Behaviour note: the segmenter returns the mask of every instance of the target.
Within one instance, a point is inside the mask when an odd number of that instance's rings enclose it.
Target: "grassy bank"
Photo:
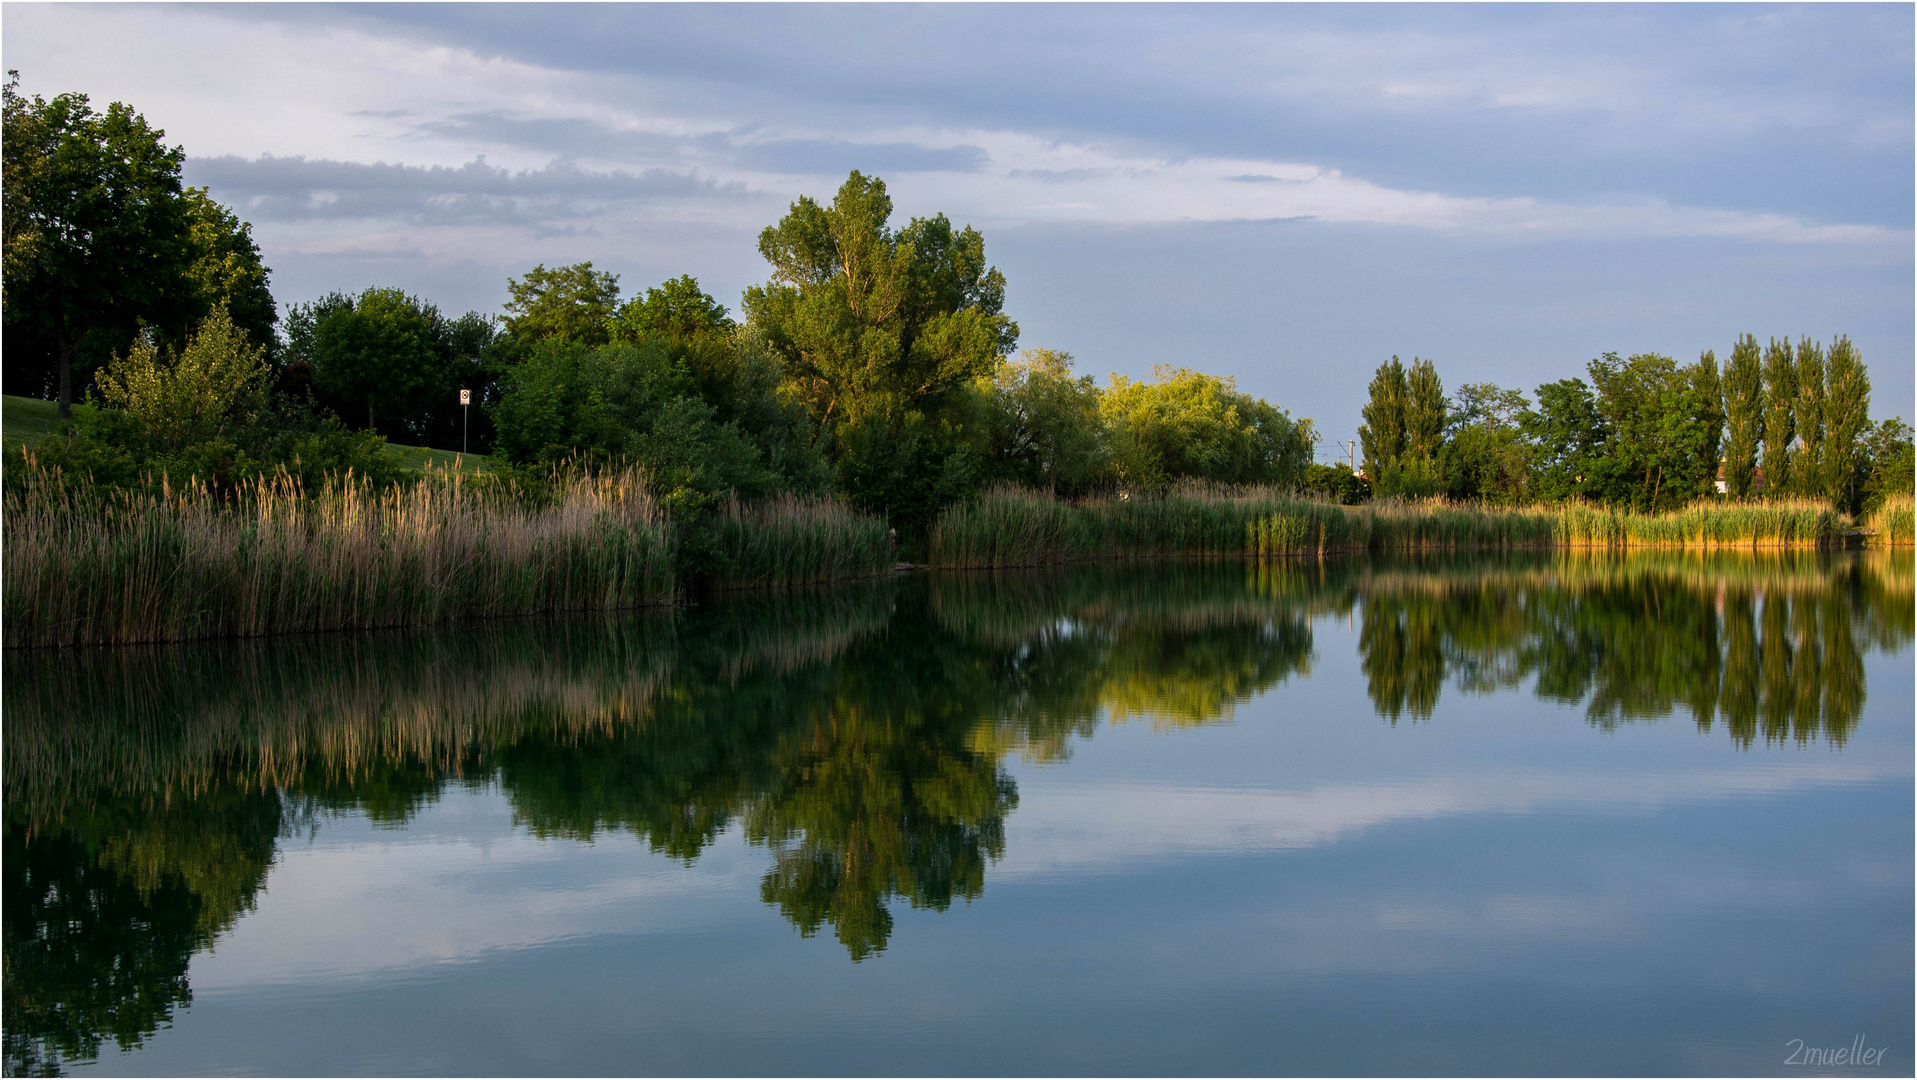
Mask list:
[[[1575,504],[1547,507],[1496,508],[1455,505],[1439,500],[1381,503],[1350,507],[1259,489],[1213,489],[1190,487],[1155,496],[1064,502],[1043,493],[999,488],[943,514],[928,542],[932,564],[947,567],[1029,566],[1087,560],[1168,557],[1254,558],[1353,551],[1406,551],[1548,547],[1813,547],[1840,544],[1847,533],[1845,519],[1817,503],[1699,504],[1670,514],[1644,515]]]
[[[1865,519],[1864,526],[1870,545],[1890,547],[1909,547],[1917,544],[1917,505],[1910,496],[1895,496],[1888,499]]]
[[[223,499],[198,486],[111,494],[63,484],[23,464],[7,484],[4,526],[4,640],[10,646],[147,642],[424,624],[459,618],[632,607],[670,602],[676,596],[670,527],[636,472],[559,481],[543,503],[528,502],[500,485],[429,474],[418,483],[378,490],[348,477],[309,494],[288,481],[258,481]]]

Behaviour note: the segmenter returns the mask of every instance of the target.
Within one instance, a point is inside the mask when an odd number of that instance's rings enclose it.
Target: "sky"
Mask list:
[[[499,310],[509,278],[533,266],[585,261],[618,274],[627,295],[687,272],[736,312],[740,290],[769,277],[755,240],[801,194],[827,201],[852,168],[885,179],[897,221],[942,212],[983,232],[1025,346],[1067,350],[1085,373],[1147,376],[1161,363],[1213,371],[1317,424],[1327,459],[1353,436],[1371,372],[1393,355],[1432,358],[1448,388],[1482,380],[1525,389],[1577,374],[1600,353],[1726,354],[1737,335],[1852,337],[1872,369],[1874,415],[1912,417],[1917,338],[1913,233],[1914,14],[1911,5],[1702,6],[1088,5],[6,5],[0,6],[0,52],[27,92],[128,101],[186,151],[185,176],[251,222],[283,305],[375,285],[400,286],[452,312]]]

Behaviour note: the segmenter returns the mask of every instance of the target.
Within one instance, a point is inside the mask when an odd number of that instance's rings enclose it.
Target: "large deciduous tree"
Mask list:
[[[122,102],[95,113],[84,94],[60,94],[49,100],[20,94],[17,73],[10,72],[4,91],[4,326],[5,380],[7,392],[40,395],[55,383],[62,417],[70,413],[76,364],[91,367],[129,346],[141,321],[167,326],[177,324],[188,297],[182,283],[191,259],[189,204],[179,182],[183,150],[163,144],[164,134]]]
[[[506,304],[505,329],[521,346],[552,339],[592,346],[604,345],[611,339],[613,322],[618,308],[618,275],[594,270],[589,261],[550,269],[541,264],[508,283],[510,298]]]
[[[972,228],[956,229],[944,215],[915,219],[898,231],[889,224],[893,207],[883,182],[854,171],[827,207],[804,196],[758,240],[760,252],[773,267],[772,280],[745,292],[745,313],[782,357],[789,386],[806,404],[822,433],[831,438],[843,485],[859,502],[908,522],[923,523],[939,505],[961,493],[971,480],[955,415],[960,396],[1013,350],[1018,326],[1003,313],[1005,278],[986,264],[982,236]]]
[[[276,347],[277,306],[270,289],[270,270],[264,265],[250,225],[212,198],[203,187],[186,189],[190,260],[184,270],[188,293],[186,316],[195,326],[216,308],[224,308],[230,321],[271,356]],[[174,328],[174,336],[183,340],[185,327]]]
[[[1051,490],[1062,495],[1079,495],[1107,480],[1111,470],[1111,450],[1100,408],[1102,395],[1090,375],[1073,377],[1071,355],[1052,349],[1026,350],[1018,360],[1005,362],[978,383],[984,411],[983,433],[987,446],[988,478]]]
[[[1114,464],[1120,480],[1134,488],[1155,489],[1182,478],[1226,483],[1261,483],[1292,487],[1303,481],[1315,439],[1310,420],[1294,421],[1283,410],[1238,391],[1233,380],[1161,365],[1152,382],[1133,381],[1115,374],[1099,405],[1112,439]]]
[[[1707,410],[1694,391],[1691,375],[1667,356],[1641,353],[1624,360],[1609,352],[1587,366],[1598,395],[1597,408],[1606,421],[1607,437],[1600,476],[1603,485],[1592,493],[1603,500],[1650,512],[1673,509],[1703,494],[1710,486],[1712,470],[1705,452],[1708,433]]]

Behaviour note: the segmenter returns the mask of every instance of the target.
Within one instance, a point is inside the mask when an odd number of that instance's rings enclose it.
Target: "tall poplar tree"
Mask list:
[[[1724,371],[1723,388],[1725,423],[1724,471],[1728,494],[1733,498],[1746,498],[1751,491],[1758,447],[1764,438],[1764,390],[1759,346],[1751,334],[1739,335]]]
[[[1826,363],[1826,379],[1824,459],[1825,492],[1835,508],[1848,513],[1857,511],[1860,494],[1858,480],[1861,437],[1869,426],[1870,380],[1860,354],[1846,335],[1839,335],[1832,341]]]
[[[1812,498],[1822,497],[1825,493],[1824,455],[1826,384],[1825,357],[1821,345],[1805,335],[1800,340],[1796,354],[1796,385],[1795,424],[1799,447],[1793,465],[1793,493]]]
[[[1405,450],[1405,409],[1407,393],[1406,372],[1399,358],[1394,355],[1391,361],[1378,367],[1369,386],[1369,400],[1362,410],[1363,422],[1358,431],[1363,450],[1365,475],[1375,484],[1382,478],[1386,470],[1395,465]]]
[[[1703,425],[1705,454],[1707,473],[1713,475],[1720,459],[1725,423],[1723,393],[1718,366],[1713,350],[1705,350],[1695,364],[1685,370],[1697,401],[1697,419]],[[1712,488],[1708,479],[1705,485],[1707,492]]]
[[[1447,407],[1442,383],[1431,360],[1415,358],[1407,374],[1407,391],[1405,417],[1405,452],[1408,458],[1424,464],[1435,463],[1442,449]]]
[[[1765,352],[1763,366],[1766,408],[1763,465],[1767,495],[1782,495],[1795,491],[1792,476],[1793,440],[1795,436],[1794,413],[1796,402],[1796,367],[1792,347],[1788,339],[1772,338]]]

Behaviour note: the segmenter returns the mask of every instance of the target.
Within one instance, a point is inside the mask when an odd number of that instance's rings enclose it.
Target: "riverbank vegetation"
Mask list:
[[[1257,558],[1349,552],[1566,547],[1635,548],[1639,547],[1740,548],[1832,546],[1846,541],[1848,524],[1826,504],[1812,500],[1736,503],[1701,502],[1668,513],[1650,514],[1580,502],[1515,506],[1452,502],[1441,498],[1380,500],[1353,507],[1273,489],[1186,486],[1162,494],[1064,501],[1030,489],[996,488],[940,517],[927,546],[934,565],[967,568],[1153,558]]]
[[[9,642],[107,640],[377,624],[598,603],[662,601],[693,587],[759,588],[886,571],[897,558],[958,567],[1160,555],[1249,556],[1466,546],[1830,543],[1870,514],[1876,540],[1908,543],[1913,440],[1901,419],[1869,423],[1869,377],[1854,343],[1737,339],[1722,373],[1710,352],[1688,366],[1654,354],[1602,357],[1534,395],[1478,382],[1449,393],[1431,360],[1381,365],[1363,411],[1364,468],[1316,463],[1317,428],[1215,374],[1167,363],[1147,379],[1082,375],[1064,350],[1020,347],[1004,276],[987,262],[983,236],[938,214],[896,224],[885,182],[853,171],[828,203],[803,196],[758,237],[769,280],[745,291],[737,316],[686,274],[630,294],[592,262],[533,267],[510,279],[502,312],[452,314],[404,290],[378,285],[278,307],[249,225],[179,177],[184,154],[124,104],[96,114],[83,95],[32,98],[5,86],[5,390],[58,404],[7,401],[9,577],[32,627],[7,631]],[[359,507],[431,506],[442,518],[393,518],[393,552],[440,544],[433,529],[478,526],[498,552],[532,550],[507,535],[637,526],[584,493],[645,488],[644,555],[605,553],[645,586],[519,572],[520,592],[480,605],[451,582],[381,590],[373,563],[338,568],[340,605],[305,598],[192,606],[185,594],[112,596],[112,589],[184,589],[143,562],[142,544],[222,545],[255,535],[268,504],[323,546],[347,491]],[[194,555],[213,595],[242,595],[240,553],[218,557]],[[80,590],[66,601],[43,592],[56,578]]]

